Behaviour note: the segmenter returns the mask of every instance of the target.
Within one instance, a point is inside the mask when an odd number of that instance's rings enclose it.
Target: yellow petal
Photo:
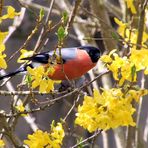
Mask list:
[[[32,51],[28,51],[25,49],[23,49],[19,52],[21,52],[21,56],[19,57],[17,61],[18,63],[22,63],[27,61],[29,60],[20,60],[27,57],[31,57],[32,56],[34,52]]]
[[[6,69],[7,67],[7,66],[6,62],[2,56],[0,56],[0,68],[2,68]]]

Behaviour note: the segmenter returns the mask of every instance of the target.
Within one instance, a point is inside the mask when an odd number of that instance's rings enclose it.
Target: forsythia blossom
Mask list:
[[[127,7],[130,9],[133,14],[136,14],[136,9],[134,5],[134,0],[125,0],[126,4],[127,2]]]
[[[21,113],[22,112],[26,111],[25,110],[25,108],[22,102],[19,103],[19,105],[18,103],[16,107],[15,105],[16,110]],[[28,115],[26,114],[21,114],[21,116],[25,117],[26,116]]]
[[[1,32],[0,30],[0,68],[2,68],[6,69],[7,67],[7,66],[6,62],[4,58],[6,57],[6,55],[2,53],[5,49],[5,46],[3,42],[4,42],[4,40],[6,37],[8,33],[9,32]],[[12,19],[16,16],[20,14],[20,13],[15,12],[15,9],[11,6],[7,6],[7,14],[4,15],[0,17],[0,22],[1,24],[3,20],[8,19]]]
[[[16,16],[20,15],[20,13],[14,11],[16,10],[11,6],[6,6],[7,8],[7,14],[6,14],[1,17],[0,18],[0,22],[1,24],[2,20],[8,19],[12,19]]]
[[[118,28],[117,31],[122,38],[124,38],[124,40],[130,44],[131,44],[134,48],[137,42],[138,34],[138,30],[135,28],[130,28],[130,23],[125,23],[121,21],[116,18],[114,18],[114,21],[118,24]],[[147,29],[145,28],[144,27],[143,38],[142,36],[142,41],[141,45],[145,47],[146,47],[145,45],[145,41],[146,42],[148,38],[148,34],[145,30]],[[122,43],[126,44],[125,42]]]
[[[15,106],[15,107],[19,112],[23,112],[25,109],[25,108],[21,102],[19,105]]]
[[[134,65],[134,63],[131,63],[127,57],[122,57],[124,58],[119,57],[118,54],[114,53],[111,55],[112,54],[102,56],[101,59],[102,61],[107,63],[107,66],[110,71],[112,71],[114,79],[117,80],[119,80],[119,84],[121,85],[123,84],[125,80],[132,81],[136,81],[136,76],[135,72],[132,76],[132,68]],[[107,60],[108,59],[110,60]]]
[[[144,49],[137,50],[133,48],[131,50],[131,54],[129,58],[125,57],[127,56],[121,57],[119,57],[119,55],[115,53],[112,52],[112,54],[102,56],[101,59],[102,61],[106,63],[109,70],[112,71],[113,75],[115,80],[119,80],[119,85],[121,85],[123,84],[125,80],[127,80],[131,82],[135,82],[137,78],[137,71],[144,70],[145,74],[148,74],[148,50]]]
[[[3,148],[5,145],[4,141],[0,139],[0,148]]]
[[[25,60],[21,60],[21,59],[32,56],[33,55],[33,51],[28,51],[25,49],[21,49],[20,53],[21,51],[21,55],[18,59],[17,62],[19,63],[23,63],[24,61]]]
[[[7,66],[6,62],[4,58],[7,56],[1,52],[4,52],[5,48],[5,44],[4,46],[3,42],[6,37],[8,33],[9,32],[0,32],[0,68],[2,68],[6,69],[7,67]]]
[[[121,57],[117,54],[116,55],[115,50],[111,51],[109,55],[105,55],[101,57],[101,60],[106,63],[109,70],[112,71],[113,75],[115,80],[119,81],[119,85],[122,86],[126,79],[127,80],[131,82],[136,82],[137,76],[137,72],[141,70],[144,70],[144,74],[148,74],[148,50],[144,48],[147,48],[146,44],[145,44],[148,38],[148,35],[144,28],[143,36],[142,37],[141,47],[138,51],[136,48],[137,48],[136,46],[138,35],[138,30],[134,28],[130,28],[128,23],[124,23],[116,18],[115,17],[115,21],[119,26],[117,31],[122,38],[124,38],[125,43],[123,42],[124,44],[128,44],[129,50],[130,50],[130,55],[128,58],[127,56]],[[129,2],[126,0],[129,4],[133,3],[133,1]],[[129,45],[133,45],[131,46],[129,46]]]
[[[137,71],[144,70],[144,72],[147,76],[148,72],[148,50],[147,49],[143,49],[143,48],[139,50],[137,50],[133,48],[131,50],[131,56],[129,58],[130,62],[132,62],[135,66]]]
[[[5,59],[3,59],[7,56],[6,55],[1,53],[5,50],[5,45],[1,43],[0,46],[0,68],[2,68],[6,69],[7,67],[7,65]]]
[[[33,82],[32,83],[32,88],[35,88],[39,86],[39,92],[42,93],[47,93],[53,90],[54,89],[54,85],[55,83],[59,83],[59,81],[55,81],[48,78],[48,74],[50,73],[51,75],[54,71],[53,67],[49,67],[46,71],[45,68],[46,67],[40,66],[39,67],[33,68],[33,69],[29,67],[27,67],[27,72],[28,70],[29,75],[31,75],[31,78]]]
[[[77,116],[75,122],[77,124],[88,130],[90,132],[92,132],[98,129],[102,129],[106,130],[112,128],[116,128],[120,126],[129,126],[127,125],[135,126],[135,122],[133,120],[132,116],[135,111],[135,110],[132,106],[131,102],[132,100],[145,94],[146,93],[141,93],[135,90],[132,90],[132,92],[126,93],[126,95],[121,91],[122,90],[117,88],[113,88],[109,90],[107,90],[103,89],[103,92],[100,94],[98,90],[94,90],[94,97],[86,96],[84,98],[83,105],[78,107],[78,113],[75,115]],[[137,95],[136,97],[137,93],[141,94],[138,96]]]
[[[51,131],[50,133],[41,131],[42,130],[37,130],[36,132],[31,135],[28,135],[28,140],[24,140],[24,143],[28,145],[29,147],[30,148],[45,148],[43,147],[50,148],[60,148],[62,144],[63,139],[65,135],[64,130],[61,123],[58,123],[57,126],[54,126],[52,123],[51,127]]]

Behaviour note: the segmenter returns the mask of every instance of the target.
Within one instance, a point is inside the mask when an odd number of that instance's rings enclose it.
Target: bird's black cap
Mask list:
[[[100,57],[101,54],[100,49],[92,46],[81,46],[78,48],[86,51],[87,51],[87,52],[89,55],[93,63],[96,63]]]

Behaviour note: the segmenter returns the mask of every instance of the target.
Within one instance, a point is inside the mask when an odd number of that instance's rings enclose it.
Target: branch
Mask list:
[[[97,136],[103,131],[101,130],[99,130],[99,131],[95,133],[91,136],[87,138],[75,145],[69,148],[74,148],[78,147],[78,146],[83,144],[87,142]]]
[[[71,13],[66,27],[67,32],[72,24],[73,24],[74,20],[75,17],[77,12],[78,12],[78,9],[82,0],[76,0]]]
[[[18,95],[32,95],[30,94],[39,95],[50,95],[46,93],[41,93],[38,91],[10,91],[0,90],[0,95],[6,95],[4,96],[9,95],[13,95],[11,96]],[[56,91],[55,91],[50,94],[52,95],[61,95],[68,92],[69,91],[63,91],[59,93]]]
[[[5,0],[0,0],[0,18],[2,16],[2,12],[4,1]]]
[[[138,24],[139,22],[138,27],[138,32],[137,45],[141,45],[142,43],[143,34],[144,30],[145,20],[145,10],[148,3],[148,0],[144,0],[146,1],[142,0],[141,3],[141,8],[139,21]],[[142,47],[137,46],[137,49],[140,49]]]
[[[46,31],[46,27],[50,26],[49,25],[48,22],[49,24],[49,20],[50,16],[53,6],[55,0],[51,0],[48,12],[46,18],[45,23],[45,27],[43,27],[37,41],[34,49],[34,52],[37,51],[38,48],[42,39],[43,39],[43,37]]]

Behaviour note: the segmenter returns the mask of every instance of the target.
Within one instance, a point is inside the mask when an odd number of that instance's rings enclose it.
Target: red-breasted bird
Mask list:
[[[66,80],[67,78],[70,80],[75,79],[80,77],[86,73],[95,66],[97,62],[100,57],[100,51],[98,48],[91,46],[79,46],[81,47],[62,48],[61,51],[62,62],[58,63],[55,65],[54,66],[55,71],[54,72],[51,76],[49,73],[49,78],[53,79],[54,80]],[[1,76],[0,75],[0,80],[4,79],[5,78],[10,77],[22,72],[26,71],[28,65],[29,66],[32,68],[42,65],[44,65],[46,68],[48,65],[49,60],[53,55],[54,51],[49,51],[51,52],[46,52],[37,54],[32,56],[32,57],[23,58],[22,60],[27,60],[31,61],[31,63],[19,68],[15,71],[11,73]],[[60,56],[59,50],[57,50],[56,53],[56,55]],[[62,64],[63,61],[63,66]],[[63,71],[64,69],[64,73]]]

